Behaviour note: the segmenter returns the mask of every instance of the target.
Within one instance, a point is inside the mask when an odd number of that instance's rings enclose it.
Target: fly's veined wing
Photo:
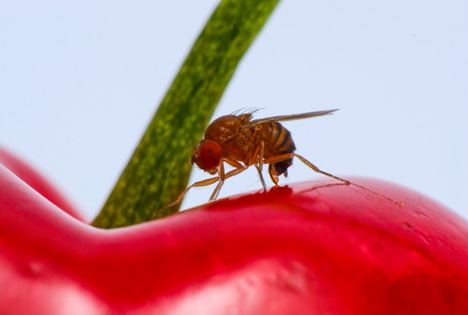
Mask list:
[[[283,115],[270,117],[253,120],[249,124],[250,126],[260,124],[269,121],[282,121],[295,120],[308,118],[322,116],[331,114],[334,112],[338,110],[339,109],[331,109],[333,110],[328,110],[311,112],[298,114],[287,115]]]

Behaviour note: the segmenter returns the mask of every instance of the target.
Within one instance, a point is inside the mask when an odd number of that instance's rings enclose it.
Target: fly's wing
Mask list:
[[[308,118],[322,116],[331,114],[339,109],[331,109],[333,110],[328,110],[311,112],[298,114],[286,115],[275,116],[271,117],[258,119],[256,120],[252,120],[249,124],[249,126],[253,126],[259,124],[269,121],[282,121],[295,120]]]

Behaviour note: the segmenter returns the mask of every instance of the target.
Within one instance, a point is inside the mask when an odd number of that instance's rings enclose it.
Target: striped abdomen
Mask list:
[[[265,123],[265,125],[268,125],[270,133],[269,142],[267,139],[265,149],[265,157],[271,157],[294,152],[296,148],[291,136],[290,132],[278,122],[274,121],[270,121]],[[272,165],[276,170],[277,174],[280,175],[286,172],[288,168],[292,163],[292,158],[284,161],[279,162]]]

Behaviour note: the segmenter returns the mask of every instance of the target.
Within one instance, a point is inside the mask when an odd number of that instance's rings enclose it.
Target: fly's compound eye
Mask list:
[[[221,158],[221,148],[217,142],[210,140],[205,140],[202,145],[201,147],[200,154],[200,160],[203,165],[203,169],[207,170],[215,168],[219,163]]]

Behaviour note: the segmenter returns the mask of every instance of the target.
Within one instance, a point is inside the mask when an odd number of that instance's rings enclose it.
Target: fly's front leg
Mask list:
[[[192,188],[194,187],[198,187],[207,186],[215,183],[219,181],[221,177],[216,177],[212,178],[197,182],[187,187],[175,201],[165,206],[159,210],[153,213],[156,214],[163,210],[173,206],[181,202],[186,193]]]
[[[210,201],[215,200],[217,197],[221,188],[223,185],[225,178],[224,166],[224,162],[225,161],[221,160],[218,170],[219,179],[220,179],[218,184],[212,194],[209,200]]]
[[[222,169],[223,175],[223,179],[221,180],[220,181],[210,197],[210,201],[215,200],[218,196],[221,188],[224,182],[224,180],[228,178],[236,175],[239,174],[245,170],[246,170],[246,167],[240,164],[239,163],[240,167],[235,169],[231,171],[226,174],[224,174],[224,166]]]

